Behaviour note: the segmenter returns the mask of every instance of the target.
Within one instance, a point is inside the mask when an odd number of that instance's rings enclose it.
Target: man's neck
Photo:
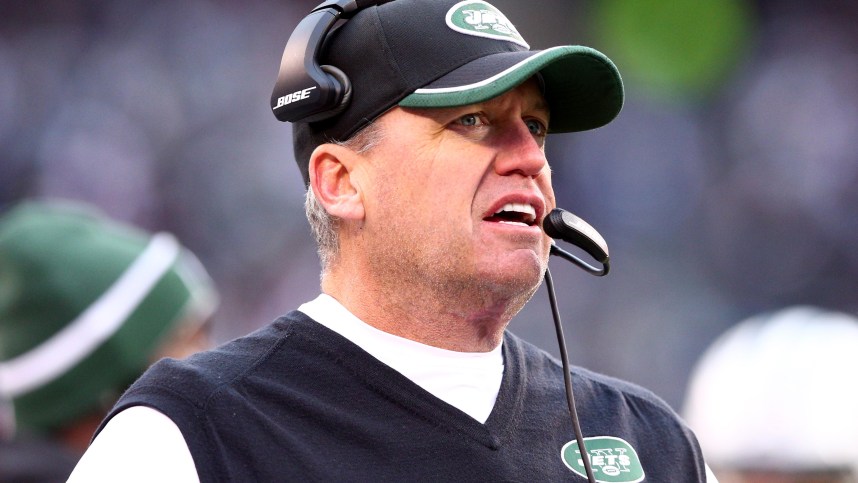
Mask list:
[[[442,292],[430,286],[418,283],[402,283],[395,285],[388,283],[379,283],[370,275],[348,275],[361,272],[334,269],[323,276],[322,291],[336,299],[351,312],[365,322],[380,330],[425,344],[449,350],[464,352],[485,352],[494,349],[501,343],[504,330],[514,314],[519,311],[523,303],[491,297],[486,291],[477,296],[459,291]]]

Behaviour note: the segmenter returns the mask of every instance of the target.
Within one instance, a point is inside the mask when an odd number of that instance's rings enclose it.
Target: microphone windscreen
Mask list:
[[[589,224],[575,215],[563,209],[555,208],[545,218],[543,222],[543,229],[548,236],[568,242],[582,249],[600,263],[604,263],[610,257],[607,244],[602,236]]]

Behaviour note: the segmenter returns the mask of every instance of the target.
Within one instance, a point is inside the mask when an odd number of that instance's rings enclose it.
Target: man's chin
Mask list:
[[[495,286],[497,290],[505,291],[510,297],[519,294],[531,294],[540,284],[544,275],[546,264],[539,259],[533,251],[506,258],[497,260],[493,263],[488,262],[483,266],[479,276],[483,281],[485,285]]]

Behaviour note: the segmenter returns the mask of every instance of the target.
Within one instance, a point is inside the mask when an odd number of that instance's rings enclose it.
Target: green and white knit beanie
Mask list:
[[[194,255],[168,233],[152,234],[109,219],[94,208],[74,201],[24,201],[0,217],[0,397],[12,403],[15,425],[33,431],[51,431],[96,409],[119,394],[148,367],[153,352],[179,322],[188,318],[208,319],[217,305],[217,292],[210,278]]]

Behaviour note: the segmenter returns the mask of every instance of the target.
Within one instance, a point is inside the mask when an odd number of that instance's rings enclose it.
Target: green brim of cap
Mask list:
[[[550,132],[571,132],[588,130],[603,126],[615,118],[622,108],[624,96],[622,80],[618,70],[611,60],[597,50],[584,46],[562,46],[539,51],[510,52],[495,54],[470,62],[404,98],[398,105],[411,108],[431,108],[454,107],[485,102],[514,88],[539,72],[545,88],[545,96],[551,111]]]

